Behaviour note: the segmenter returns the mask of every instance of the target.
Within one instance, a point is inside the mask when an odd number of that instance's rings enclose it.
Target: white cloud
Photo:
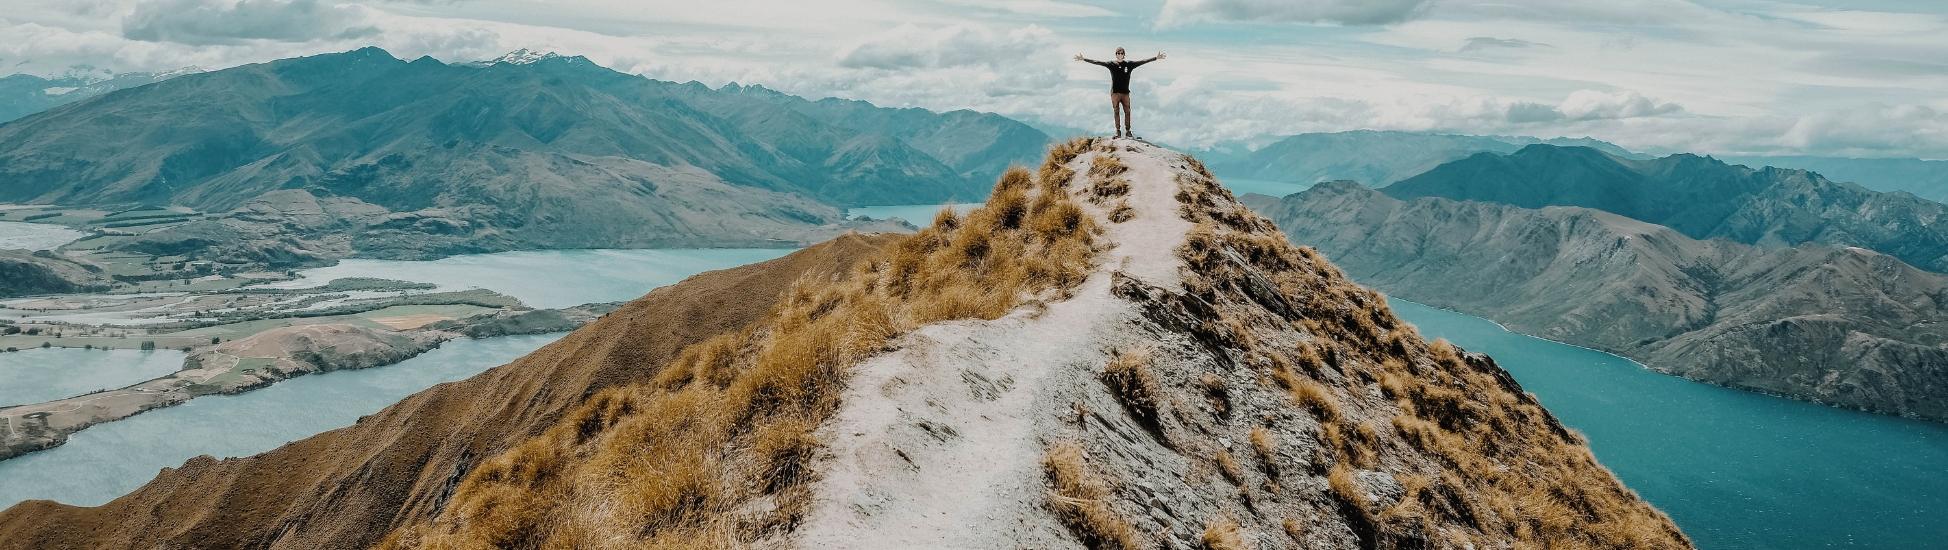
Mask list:
[[[1791,151],[1817,151],[1876,156],[1893,150],[1916,156],[1942,156],[1942,152],[1948,149],[1948,114],[1926,106],[1870,104],[1858,108],[1817,113],[1799,118],[1774,141],[1778,147]]]
[[[1136,73],[1136,127],[1144,136],[1184,146],[1358,128],[1541,136],[1592,136],[1637,149],[1668,152],[1948,157],[1948,77],[1939,61],[1948,58],[1948,19],[1936,14],[1846,11],[1767,0],[1629,0],[1566,3],[1559,0],[1318,1],[1164,0],[1116,17],[1098,0],[852,0],[832,3],[730,0],[703,8],[689,0],[562,0],[544,5],[523,0],[152,0],[9,0],[0,20],[0,71],[58,75],[76,65],[118,71],[213,68],[378,45],[407,60],[425,54],[447,61],[484,60],[521,47],[584,55],[600,64],[665,80],[757,84],[813,98],[837,96],[895,107],[984,110],[1107,132],[1109,124],[1102,69],[1067,61],[1076,52],[1103,54],[1120,43],[1144,57],[1159,49],[1173,56]],[[164,5],[203,14],[207,21],[174,20]],[[1203,25],[1228,21],[1323,23],[1303,28],[1273,24]],[[139,41],[123,35],[125,21],[155,34]]]
[[[1016,14],[1065,18],[1080,17],[1098,17],[1113,16],[1117,14],[1107,9],[1090,5],[1052,0],[959,0],[951,3],[1002,10]]]
[[[1489,37],[1469,37],[1466,42],[1458,51],[1462,53],[1498,48],[1521,49],[1536,47],[1547,48],[1554,47],[1546,44],[1517,39],[1501,39]]]
[[[1633,91],[1619,92],[1603,92],[1591,90],[1579,90],[1572,93],[1557,109],[1568,120],[1624,119],[1662,115],[1683,112],[1683,107],[1673,103],[1661,103]]]
[[[132,14],[123,19],[123,35],[131,39],[155,42],[171,42],[193,45],[235,44],[248,40],[266,40],[286,42],[306,42],[324,39],[353,39],[375,35],[378,29],[364,23],[364,14],[358,7],[322,4],[315,0],[149,0],[136,5]]]
[[[928,30],[912,25],[903,25],[895,29],[867,38],[839,52],[837,62],[840,67],[890,69],[941,68],[980,65],[992,67],[1020,62],[1038,54],[1049,54],[1055,45],[1050,31],[1034,25],[1002,32],[975,25],[957,25]]]
[[[1402,22],[1422,15],[1431,4],[1431,0],[1166,0],[1159,21],[1167,25],[1195,21],[1251,21],[1289,23],[1362,25],[1382,25]]]

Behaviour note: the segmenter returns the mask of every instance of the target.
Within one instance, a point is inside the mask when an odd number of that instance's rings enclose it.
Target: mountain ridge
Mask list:
[[[1266,221],[1239,205],[1195,159],[1132,140],[1083,139],[1056,146],[1038,171],[1008,170],[986,204],[963,215],[948,212],[916,235],[847,237],[737,272],[758,277],[757,285],[712,272],[652,293],[525,358],[462,382],[435,387],[349,427],[250,458],[194,460],[135,493],[91,510],[32,500],[0,513],[0,549],[51,546],[146,548],[176,544],[277,548],[711,544],[767,546],[1166,548],[1500,546],[1566,544],[1600,548],[1690,548],[1689,539],[1596,462],[1587,447],[1487,356],[1421,337],[1387,310],[1383,296],[1350,283],[1316,251],[1291,245]],[[831,252],[849,241],[858,254],[843,258]]]
[[[1767,248],[1717,239],[1698,242],[1672,229],[1592,209],[1553,206],[1540,209],[1430,197],[1401,200],[1351,182],[1333,182],[1281,199],[1253,195],[1246,201],[1275,220],[1294,241],[1316,246],[1335,258],[1351,277],[1402,298],[1492,319],[1511,330],[1623,355],[1663,373],[1718,385],[1856,409],[1943,421],[1948,417],[1948,337],[1939,324],[1948,318],[1948,277],[1914,268],[1891,256],[1861,249],[1808,243],[1791,248]]]
[[[424,259],[448,254],[522,249],[666,246],[799,246],[851,229],[896,230],[899,226],[849,224],[840,206],[980,201],[989,188],[932,157],[961,151],[935,143],[930,155],[891,135],[830,124],[771,100],[618,73],[579,57],[536,55],[478,66],[451,65],[426,57],[407,62],[370,47],[349,52],[297,58],[197,74],[97,96],[0,126],[0,202],[179,205],[226,215],[104,242],[107,248],[210,256],[283,269],[351,255]],[[294,191],[346,206],[348,214],[322,224],[254,218],[247,207],[261,197]],[[1029,129],[967,147],[972,175],[1046,145],[1046,137]],[[908,128],[951,118],[920,110],[900,110]]]
[[[1777,248],[1811,242],[1839,246],[1856,246],[1890,254],[1918,267],[1937,272],[1948,272],[1948,206],[1903,192],[1879,193],[1851,183],[1836,183],[1810,171],[1769,167],[1754,169],[1687,153],[1646,160],[1623,159],[1588,148],[1532,145],[1510,155],[1477,154],[1380,189],[1384,193],[1402,200],[1426,196],[1503,203],[1522,207],[1577,206],[1597,209],[1668,227],[1697,240],[1720,237],[1739,242]]]

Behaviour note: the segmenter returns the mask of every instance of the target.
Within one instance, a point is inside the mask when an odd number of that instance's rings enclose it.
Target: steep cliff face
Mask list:
[[[1281,199],[1259,196],[1246,199],[1281,225],[1294,241],[1310,244],[1332,256],[1353,278],[1402,298],[1491,318],[1515,331],[1622,354],[1659,371],[1705,382],[1865,410],[1948,420],[1948,328],[1948,278],[1907,265],[1893,256],[1857,248],[1805,244],[1792,248],[1767,248],[1721,240],[1696,241],[1668,228],[1585,208],[1527,209],[1501,204],[1429,198],[1401,201],[1350,182],[1333,182]]]
[[[218,507],[286,509],[271,526],[228,516],[193,529],[249,529],[235,546],[433,548],[511,547],[1102,548],[1689,548],[1685,535],[1596,463],[1587,448],[1488,358],[1422,338],[1388,311],[1383,297],[1349,282],[1316,251],[1290,245],[1273,225],[1239,205],[1194,159],[1133,140],[1084,139],[1055,147],[1039,172],[1006,172],[986,206],[859,254],[848,267],[800,276],[763,312],[653,355],[615,365],[615,385],[571,384],[515,373],[550,368],[582,373],[586,347],[639,345],[654,334],[616,332],[617,321],[599,321],[532,357],[466,382],[471,408],[521,410],[516,430],[454,420],[435,400],[456,390],[438,387],[357,426],[292,445],[321,447],[381,426],[416,424],[431,432],[365,451],[439,457],[428,467],[402,466],[309,484],[304,491],[240,507],[244,495],[192,498],[160,487],[191,487],[179,472],[100,510],[77,510],[30,502],[0,517],[0,535],[31,534],[30,544],[92,538],[106,547],[151,547],[197,534],[180,527],[130,543],[97,532],[144,533],[137,527],[95,528],[119,512],[182,514]],[[185,470],[258,476],[280,452]],[[344,474],[362,471],[355,456],[317,457]],[[654,317],[657,293],[617,313]],[[379,499],[378,487],[412,486]]]

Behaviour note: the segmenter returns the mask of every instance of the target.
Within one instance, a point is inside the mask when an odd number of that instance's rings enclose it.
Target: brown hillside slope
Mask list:
[[[437,514],[455,483],[480,462],[542,432],[570,408],[603,389],[641,382],[686,346],[746,325],[768,312],[788,285],[802,277],[825,278],[846,274],[857,259],[886,245],[892,237],[851,234],[769,262],[694,276],[674,286],[659,289],[529,356],[461,382],[444,384],[415,395],[351,426],[302,440],[256,456],[218,461],[203,456],[162,474],[137,491],[97,508],[79,508],[46,501],[27,501],[0,513],[0,549],[121,548],[352,548],[369,547],[394,528]]]
[[[651,383],[602,391],[536,438],[488,460],[457,484],[451,505],[430,520],[402,528],[380,548],[1093,548],[1097,549],[1258,548],[1690,548],[1684,534],[1597,463],[1588,449],[1488,357],[1424,339],[1388,311],[1384,297],[1353,284],[1314,250],[1291,245],[1269,222],[1245,209],[1192,158],[1133,140],[1083,139],[1058,147],[1036,177],[1011,171],[986,206],[885,247],[845,281],[806,281],[755,325],[688,348]]]

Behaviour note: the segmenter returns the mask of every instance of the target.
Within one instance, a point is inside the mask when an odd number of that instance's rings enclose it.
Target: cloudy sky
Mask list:
[[[666,80],[757,84],[808,97],[839,96],[893,106],[980,110],[1090,130],[1107,131],[1106,70],[1069,60],[1076,53],[1104,59],[1119,44],[1137,58],[1167,51],[1171,58],[1137,71],[1137,133],[1182,146],[1203,146],[1305,132],[1371,129],[1600,138],[1642,151],[1948,158],[1948,2],[1937,0],[1604,0],[934,0],[752,1],[632,0],[0,0],[0,73],[61,74],[82,66],[97,71],[155,71],[191,66],[213,68],[376,45],[406,59],[427,55],[450,62],[486,59],[523,47],[584,56],[614,69]]]

